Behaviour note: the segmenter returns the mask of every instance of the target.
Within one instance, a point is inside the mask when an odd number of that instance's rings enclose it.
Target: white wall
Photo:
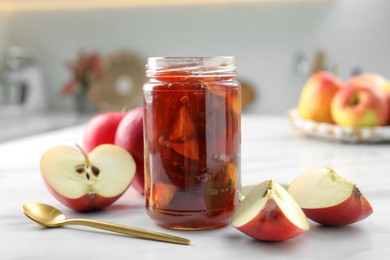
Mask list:
[[[49,87],[50,104],[52,108],[60,110],[71,110],[72,101],[68,99],[58,99],[58,93],[62,85],[70,76],[64,68],[65,61],[73,60],[79,49],[92,50],[108,53],[120,49],[134,50],[146,57],[151,56],[231,55],[236,56],[239,68],[238,72],[240,77],[255,85],[260,99],[247,111],[253,113],[282,113],[295,105],[304,79],[294,71],[294,59],[297,52],[303,51],[311,60],[316,50],[323,49],[326,53],[329,66],[337,62],[341,77],[345,79],[349,76],[353,67],[358,66],[364,70],[381,73],[390,78],[390,30],[390,0],[341,0],[337,1],[284,1],[221,5],[169,6],[152,7],[148,6],[113,9],[14,12],[10,13],[8,37],[10,43],[34,49],[38,55]]]

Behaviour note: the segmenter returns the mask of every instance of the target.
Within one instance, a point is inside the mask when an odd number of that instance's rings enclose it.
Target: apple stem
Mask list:
[[[85,159],[87,165],[90,165],[89,157],[88,156],[84,149],[78,144],[75,144],[75,145],[80,151],[83,155]]]

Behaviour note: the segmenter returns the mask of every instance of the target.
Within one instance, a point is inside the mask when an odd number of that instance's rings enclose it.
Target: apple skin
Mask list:
[[[365,73],[352,77],[348,82],[348,84],[354,84],[362,86],[366,86],[375,87],[379,89],[384,85],[386,84],[387,80],[382,76],[378,74],[374,73]]]
[[[143,107],[137,107],[128,112],[122,120],[119,125],[116,132],[115,139],[115,145],[121,147],[129,152],[133,157],[136,163],[136,173],[132,185],[136,190],[142,194],[144,194],[144,141],[143,118]]]
[[[298,228],[291,222],[287,218],[273,200],[269,200],[267,204],[263,210],[254,218],[246,224],[238,228],[242,232],[258,240],[267,241],[280,241],[290,239],[302,234],[305,230]]]
[[[88,121],[84,130],[84,135],[83,140],[84,148],[87,153],[91,152],[94,148],[102,144],[115,144],[115,137],[117,129],[122,119],[126,116],[127,112],[104,112],[106,113],[101,113],[94,116]]]
[[[288,187],[288,191],[297,202],[308,218],[320,224],[332,226],[348,225],[364,219],[374,212],[368,200],[363,195],[354,183],[338,174],[333,169],[327,168],[317,168],[306,172],[298,176]]]
[[[290,239],[299,235],[310,229],[305,214],[296,202],[286,190],[280,185],[271,180],[267,180],[259,184],[253,189],[249,193],[239,205],[234,214],[232,220],[232,226],[249,236],[258,240],[267,241],[278,241]]]
[[[350,83],[357,84],[362,86],[366,86],[373,87],[379,89],[382,94],[385,95],[388,105],[388,109],[390,110],[390,81],[381,75],[376,73],[364,73],[359,75],[355,76],[348,81]],[[389,118],[387,124],[390,124],[390,111],[389,113]]]
[[[71,199],[64,196],[59,193],[44,179],[44,183],[51,194],[60,202],[67,207],[76,211],[83,212],[87,212],[99,210],[103,209],[109,206],[122,196],[125,191],[118,195],[113,197],[104,197],[97,194],[90,195],[86,194],[81,197],[75,199]]]
[[[390,81],[388,81],[383,85],[381,87],[381,92],[385,94],[388,106],[389,111],[390,109]],[[390,125],[390,111],[389,113],[389,117],[387,123],[387,125]]]
[[[59,201],[66,206],[76,211],[85,212],[103,209],[112,204],[125,193],[134,178],[135,172],[135,162],[132,156],[128,152],[121,148],[110,144],[104,144],[97,147],[88,154],[79,147],[79,150],[73,147],[67,146],[56,146],[47,150],[42,156],[40,164],[41,173],[44,183],[51,194]],[[83,173],[77,172],[77,165],[83,165],[86,169]],[[93,166],[101,171],[97,175],[93,176]],[[90,175],[87,180],[83,177],[87,171]]]
[[[324,71],[320,71],[312,75],[305,84],[301,92],[297,110],[301,118],[307,120],[312,120],[317,122],[321,122],[333,124],[334,122],[331,112],[331,103],[333,98],[338,91],[344,84],[333,74],[329,72]]]
[[[367,199],[363,196],[358,188],[354,188],[351,196],[341,203],[332,207],[312,209],[314,208],[302,208],[302,209],[308,218],[318,223],[331,226],[348,225],[357,222],[366,218],[373,213],[373,209]]]
[[[368,127],[385,125],[388,121],[390,111],[385,97],[378,89],[371,87],[350,82],[337,92],[332,101],[331,107],[332,117],[338,125],[353,127]]]

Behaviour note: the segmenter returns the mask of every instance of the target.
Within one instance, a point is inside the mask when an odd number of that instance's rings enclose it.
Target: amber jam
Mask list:
[[[241,188],[240,177],[240,133],[241,107],[240,84],[235,79],[235,70],[234,57],[202,57],[174,58],[148,58],[147,73],[149,80],[144,86],[145,130],[145,186],[146,208],[148,215],[159,225],[167,228],[189,230],[196,230],[218,228],[230,223],[232,214],[239,202]]]

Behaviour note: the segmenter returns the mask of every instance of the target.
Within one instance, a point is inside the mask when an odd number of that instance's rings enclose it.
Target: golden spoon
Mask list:
[[[34,221],[44,226],[49,227],[59,227],[65,225],[71,224],[76,225],[82,225],[91,227],[110,231],[133,236],[141,238],[186,245],[190,245],[190,240],[166,234],[161,233],[128,226],[115,224],[111,223],[88,219],[66,219],[65,215],[61,211],[56,208],[46,204],[30,202],[23,205],[22,210],[25,215]]]

